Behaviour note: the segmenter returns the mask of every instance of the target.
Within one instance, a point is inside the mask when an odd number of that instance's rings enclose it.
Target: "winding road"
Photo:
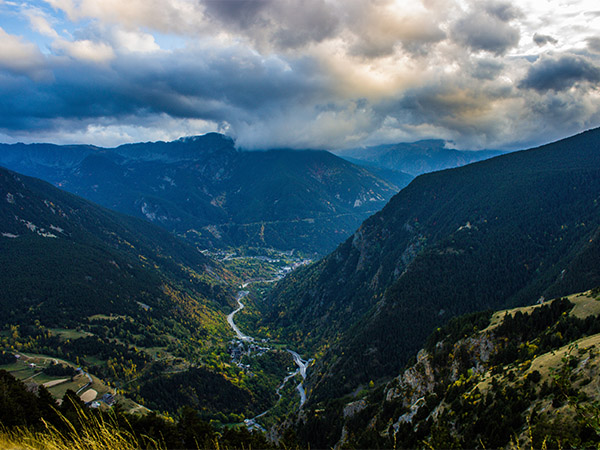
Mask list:
[[[243,309],[246,306],[240,301],[250,293],[246,290],[237,292],[236,300],[238,304],[238,308],[236,309],[227,316],[227,320],[229,324],[236,334],[238,339],[248,342],[253,342],[255,339],[242,333],[234,322],[234,315]],[[244,287],[248,284],[246,283],[242,286]]]

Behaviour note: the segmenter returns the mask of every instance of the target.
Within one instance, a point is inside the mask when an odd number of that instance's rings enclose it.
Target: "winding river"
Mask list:
[[[300,397],[300,407],[302,407],[306,400],[306,394],[303,386],[303,382],[306,378],[306,372],[308,364],[311,362],[311,359],[307,360],[303,360],[298,353],[288,349],[287,350],[293,357],[294,361],[298,367],[297,371],[294,375],[298,373],[302,376],[302,381],[297,385],[297,389],[299,393]]]
[[[300,397],[300,409],[306,401],[306,393],[303,384],[306,377],[307,369],[312,359],[305,360],[296,352],[289,349],[285,349],[292,355],[294,362],[298,367],[296,371],[286,376],[282,383],[276,390],[277,396],[281,399],[280,391],[289,380],[300,374],[302,379],[296,388]],[[238,307],[227,316],[228,323],[235,333],[238,339],[245,342],[256,342],[254,338],[243,333],[234,322],[234,316],[246,306],[240,301],[250,293],[246,290],[239,290],[236,296],[236,300]],[[257,426],[262,429],[254,420],[266,414],[268,410],[251,419],[245,421],[247,426]],[[246,288],[251,282],[247,282],[242,285],[242,289]],[[275,282],[281,278],[267,281],[265,282]]]

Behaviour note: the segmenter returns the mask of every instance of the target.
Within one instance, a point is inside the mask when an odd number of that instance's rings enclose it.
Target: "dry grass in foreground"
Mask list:
[[[154,450],[165,450],[164,446],[149,438],[139,440],[131,433],[120,428],[116,420],[91,417],[85,415],[83,427],[78,431],[64,416],[63,419],[68,428],[68,432],[62,432],[50,425],[43,431],[33,431],[27,428],[17,428],[9,430],[0,427],[0,448],[8,450],[106,450],[110,449],[135,450],[142,448]]]

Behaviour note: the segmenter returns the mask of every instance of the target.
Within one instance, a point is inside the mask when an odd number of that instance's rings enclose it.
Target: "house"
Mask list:
[[[112,406],[116,401],[113,394],[107,393],[102,396],[101,401],[105,403],[109,406]]]

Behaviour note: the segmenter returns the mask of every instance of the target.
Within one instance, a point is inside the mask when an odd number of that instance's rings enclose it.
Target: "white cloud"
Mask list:
[[[48,73],[44,66],[45,60],[43,56],[36,45],[26,41],[21,37],[9,34],[0,27],[0,68],[7,70],[14,74],[26,75],[37,80],[47,79]]]
[[[29,19],[32,29],[36,32],[53,39],[57,39],[59,36],[58,34],[45,17],[36,10],[30,10],[25,12]]]
[[[121,25],[128,29],[136,29],[143,27],[163,32],[179,34],[195,33],[194,29],[200,27],[203,19],[203,13],[197,1],[192,0],[67,0],[45,0],[49,5],[58,10],[62,10],[72,21],[80,21],[86,19],[96,19],[105,23]]]
[[[102,42],[96,42],[86,39],[73,41],[69,41],[64,39],[58,39],[53,44],[54,48],[64,52],[71,57],[78,60],[86,62],[101,63],[99,64],[107,63],[115,57],[115,53],[112,47],[106,43]]]
[[[147,53],[160,50],[160,46],[156,42],[153,35],[151,34],[138,31],[133,31],[118,29],[114,33],[114,38],[116,46],[119,50],[124,50],[130,52],[136,52]]]
[[[147,118],[142,121],[135,117],[128,118],[131,123],[121,123],[121,120],[107,119],[98,120],[93,123],[86,121],[81,122],[78,127],[73,127],[71,120],[57,119],[52,129],[37,130],[34,132],[5,134],[0,132],[0,141],[12,143],[21,142],[27,143],[44,142],[60,142],[66,144],[88,144],[103,147],[114,147],[124,143],[129,143],[147,141],[168,141],[177,139],[183,136],[199,135],[213,131],[219,127],[213,122],[196,119],[175,120],[164,113],[153,117]]]

